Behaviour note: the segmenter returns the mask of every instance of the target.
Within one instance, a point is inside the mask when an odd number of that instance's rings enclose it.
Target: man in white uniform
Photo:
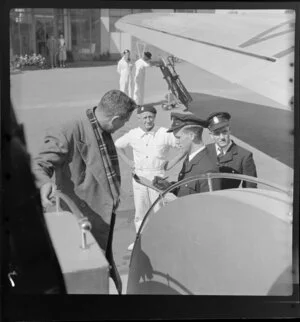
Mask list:
[[[131,87],[132,83],[132,76],[133,64],[130,57],[130,52],[127,48],[123,53],[123,56],[118,63],[117,67],[117,71],[120,75],[120,90],[126,94],[130,97],[132,96],[132,91]]]
[[[156,109],[152,106],[140,106],[137,111],[141,126],[131,130],[115,141],[115,145],[119,155],[135,172],[139,176],[144,177],[152,181],[155,176],[165,177],[165,171],[170,169],[186,155],[186,151],[180,151],[178,155],[169,162],[166,160],[170,147],[179,148],[177,140],[172,133],[168,133],[166,128],[155,126]],[[158,193],[154,190],[141,185],[132,179],[133,187],[135,210],[135,228],[137,233],[145,215],[152,204],[158,197]],[[133,153],[134,161],[130,160],[123,149],[129,146],[133,148]],[[132,251],[133,242],[127,249]],[[159,206],[153,210],[158,211]]]
[[[144,52],[143,57],[139,59],[135,62],[135,68],[134,85],[134,89],[133,98],[138,105],[143,105],[144,103],[145,76],[146,68],[151,67],[150,62],[152,55],[150,52]]]

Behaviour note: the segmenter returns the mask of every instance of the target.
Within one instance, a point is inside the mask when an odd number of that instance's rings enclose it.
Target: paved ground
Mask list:
[[[291,187],[293,178],[293,138],[290,132],[293,128],[293,113],[274,103],[274,108],[270,107],[271,101],[260,97],[236,85],[230,83],[186,63],[181,63],[178,67],[178,72],[186,86],[193,95],[192,111],[203,118],[213,111],[226,110],[233,114],[233,132],[236,142],[252,151],[257,165],[259,177],[287,187]],[[24,123],[29,152],[33,155],[37,153],[38,149],[42,142],[44,133],[47,128],[65,121],[89,107],[96,105],[103,94],[110,89],[118,88],[118,78],[115,65],[110,66],[31,71],[13,74],[11,78],[11,90],[12,98],[19,122]],[[132,221],[134,214],[133,198],[130,173],[121,160],[120,164],[122,175],[122,190],[121,201],[115,230],[114,247],[115,259],[120,273],[123,277],[126,291],[126,277],[128,269],[130,254],[127,250],[128,245],[133,241],[135,233]],[[170,112],[162,110],[159,105],[167,92],[167,87],[158,68],[150,68],[147,73],[147,80],[146,103],[155,103],[158,107],[157,124],[168,127],[170,123]],[[135,113],[126,126],[115,134],[115,139],[129,129],[138,125]],[[168,174],[172,178],[176,178],[180,164]],[[203,136],[206,142],[211,141],[206,131]],[[182,112],[182,108],[176,108],[176,112]],[[116,293],[112,286],[111,292]],[[243,102],[244,98],[248,103]]]

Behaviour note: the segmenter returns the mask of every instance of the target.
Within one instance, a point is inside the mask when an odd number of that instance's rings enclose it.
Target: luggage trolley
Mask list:
[[[161,63],[159,66],[163,74],[163,77],[166,81],[168,85],[168,89],[170,93],[167,96],[168,103],[161,106],[165,109],[170,109],[174,107],[179,102],[185,106],[185,110],[188,110],[189,105],[192,100],[192,98],[180,79],[175,69],[175,64],[176,58],[173,56],[168,56],[167,59],[161,58]],[[171,102],[172,98],[172,94],[176,98],[177,102]]]

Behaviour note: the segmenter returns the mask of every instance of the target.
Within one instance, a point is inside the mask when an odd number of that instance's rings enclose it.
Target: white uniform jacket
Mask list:
[[[146,62],[142,59],[138,59],[135,64],[135,70],[134,85],[134,89],[133,98],[138,105],[142,105],[144,104],[145,84],[145,72],[146,68],[150,66],[150,64]]]
[[[133,64],[130,60],[129,62],[125,60],[124,56],[118,63],[117,67],[117,71],[120,75],[120,79],[119,83],[120,85],[120,90],[122,91],[130,97],[132,96],[132,74]]]

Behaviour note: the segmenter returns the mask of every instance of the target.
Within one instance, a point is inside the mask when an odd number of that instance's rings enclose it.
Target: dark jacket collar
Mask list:
[[[191,161],[190,162],[187,155],[187,163],[190,167],[191,166],[194,164],[198,164],[201,159],[205,156],[207,152],[207,148],[205,147],[204,149],[200,151],[195,155]]]
[[[108,182],[99,148],[98,143],[91,124],[86,114],[82,122],[80,122],[80,127],[76,127],[76,129],[74,132],[75,137],[77,146],[80,154],[86,165],[91,171],[96,179],[99,183],[108,185]]]

